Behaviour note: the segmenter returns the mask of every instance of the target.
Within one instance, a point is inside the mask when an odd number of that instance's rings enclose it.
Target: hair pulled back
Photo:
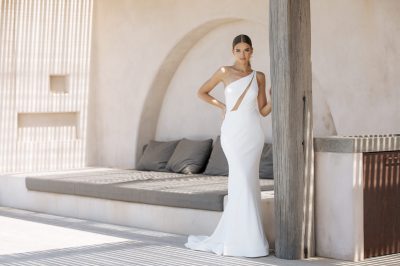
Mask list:
[[[232,48],[234,48],[236,44],[241,43],[241,42],[246,43],[251,47],[252,47],[252,42],[249,36],[248,36],[244,34],[241,34],[237,36],[233,39],[232,46]]]

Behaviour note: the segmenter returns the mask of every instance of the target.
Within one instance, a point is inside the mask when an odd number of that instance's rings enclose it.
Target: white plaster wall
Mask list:
[[[331,110],[338,134],[343,135],[400,133],[400,71],[400,1],[394,0],[350,0],[313,0],[311,5],[312,35],[312,66],[314,77],[318,82]]]
[[[244,21],[223,25],[211,31],[196,43],[180,63],[169,84],[162,105],[156,132],[148,132],[148,136],[160,139],[175,139],[183,137],[198,139],[217,136],[222,120],[220,111],[196,98],[195,91],[219,66],[232,63],[230,52],[232,38],[239,33],[246,33],[253,39],[255,50],[253,65],[255,69],[263,71],[269,78],[268,27],[268,0],[222,0],[218,1],[206,0],[97,0],[94,4],[92,88],[90,111],[89,165],[96,165],[129,168],[135,166],[138,134],[141,114],[146,107],[144,103],[153,81],[166,56],[187,33],[202,24],[215,19],[228,18],[238,18]],[[315,116],[314,129],[316,136],[336,134],[343,135],[383,133],[395,133],[400,131],[400,119],[398,103],[400,99],[400,64],[400,2],[395,0],[362,0],[344,1],[313,0],[311,4],[312,38],[312,60]],[[263,124],[267,142],[271,137],[271,118],[265,118]],[[222,84],[216,88],[214,95],[223,100]],[[151,119],[143,121],[153,123]]]
[[[316,256],[355,261],[364,260],[364,240],[363,207],[363,200],[362,153],[347,153],[315,152],[315,173],[316,179],[315,212]]]

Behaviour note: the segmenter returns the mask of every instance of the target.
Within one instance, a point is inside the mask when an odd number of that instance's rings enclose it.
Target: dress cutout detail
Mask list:
[[[236,111],[240,105],[245,95],[250,87],[251,84],[254,78],[254,74],[250,82],[239,98],[236,102],[235,106],[233,107],[231,111]]]
[[[228,185],[228,200],[221,217],[214,231],[210,236],[202,235],[189,235],[185,246],[191,249],[216,253],[220,255],[246,257],[257,257],[269,255],[269,245],[263,229],[261,207],[261,195],[259,179],[259,165],[264,142],[264,135],[261,125],[261,116],[258,110],[258,104],[257,100],[258,90],[258,83],[253,81],[257,71],[253,71],[253,75],[248,75],[229,84],[225,89],[226,114],[221,127],[221,145],[227,159],[229,168]]]

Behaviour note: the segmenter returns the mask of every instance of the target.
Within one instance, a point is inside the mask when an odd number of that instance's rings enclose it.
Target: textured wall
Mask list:
[[[81,167],[85,165],[86,149],[86,134],[89,81],[89,71],[92,4],[92,0],[73,0],[69,1],[47,0],[9,0],[0,2],[0,172],[28,171],[61,169]]]
[[[318,81],[318,86],[331,109],[338,135],[371,134],[400,133],[400,71],[400,1],[394,0],[356,0],[348,1],[344,0],[326,1],[314,0],[311,6],[312,32],[312,58],[314,79]]]

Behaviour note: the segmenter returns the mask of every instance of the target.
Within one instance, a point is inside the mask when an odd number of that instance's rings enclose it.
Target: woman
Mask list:
[[[265,76],[262,72],[251,70],[250,59],[253,53],[252,42],[248,36],[243,34],[234,38],[232,46],[232,52],[235,58],[235,65],[222,67],[215,72],[212,77],[201,86],[198,93],[199,97],[209,103],[223,110],[224,120],[221,127],[221,144],[227,159],[229,168],[228,189],[228,201],[217,227],[211,236],[196,236],[190,235],[185,246],[192,249],[213,252],[219,255],[251,257],[265,256],[269,254],[269,246],[263,230],[260,205],[261,201],[259,178],[259,166],[264,140],[264,136],[261,124],[261,115],[265,117],[271,112],[271,104],[267,103],[265,88]],[[226,105],[208,94],[219,82],[223,82],[225,86],[225,99]]]

